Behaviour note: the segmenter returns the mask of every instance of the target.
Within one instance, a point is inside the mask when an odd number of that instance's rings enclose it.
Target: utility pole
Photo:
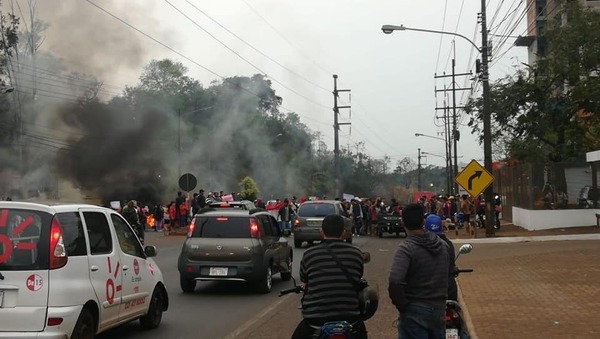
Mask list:
[[[460,138],[459,132],[457,126],[456,100],[456,95],[455,64],[456,66],[455,57],[455,43],[453,43],[454,51],[454,56],[452,60],[452,87],[453,109],[453,131],[452,136],[454,152],[454,173],[458,173],[457,152],[457,143]],[[458,183],[454,182],[454,192],[458,194]]]
[[[178,151],[178,181],[181,176],[181,169],[182,165],[181,156],[181,111],[182,110],[178,109],[178,134],[177,132],[178,139],[177,143],[178,143],[177,147]]]
[[[338,106],[338,97],[340,92],[350,92],[350,89],[340,90],[337,89],[337,74],[333,74],[334,84],[334,88],[333,92],[334,98],[334,105],[333,109],[334,115],[334,161],[335,183],[335,197],[341,197],[342,195],[340,184],[340,163],[339,159],[340,155],[339,136],[339,127],[342,125],[349,125],[352,123],[340,123],[338,118],[339,114],[339,109],[349,108],[352,106]]]
[[[446,150],[446,165],[447,183],[446,188],[448,194],[452,194],[453,190],[452,189],[452,184],[454,176],[453,177],[452,159],[451,136],[451,130],[449,121],[450,109],[447,105],[444,98],[444,104],[445,108],[444,113],[444,118]]]
[[[418,148],[418,180],[417,185],[418,191],[422,191],[422,180],[421,175],[422,177],[421,171],[422,173],[421,167],[422,169],[421,162],[421,148]]]
[[[489,60],[488,39],[486,9],[486,0],[481,0],[481,16],[482,38],[482,45],[481,49],[482,59],[481,64],[482,68],[481,76],[483,91],[483,113],[484,153],[484,167],[492,174],[492,156],[491,133],[490,89],[489,84]],[[492,198],[493,200],[493,186],[489,185],[486,189],[484,194],[486,202],[486,221],[485,225],[486,229],[486,237],[493,237],[495,234],[494,226],[493,207]]]
[[[436,110],[444,110],[444,121],[448,132],[452,129],[451,133],[448,133],[447,138],[447,144],[449,160],[450,174],[450,184],[449,193],[451,192],[456,196],[458,193],[458,184],[453,179],[458,173],[458,165],[457,161],[458,157],[457,152],[457,143],[459,140],[459,136],[457,118],[457,109],[464,109],[465,107],[456,105],[456,91],[472,91],[471,87],[459,88],[456,87],[456,77],[461,76],[472,76],[471,72],[456,74],[455,71],[455,59],[452,59],[452,74],[448,75],[444,74],[434,76],[435,79],[444,78],[451,78],[452,83],[452,87],[438,90],[436,88],[435,92],[452,92],[453,107],[447,107],[444,101],[444,107],[436,107]],[[452,127],[450,127],[450,108],[452,109]],[[454,163],[452,163],[452,147],[454,150]]]

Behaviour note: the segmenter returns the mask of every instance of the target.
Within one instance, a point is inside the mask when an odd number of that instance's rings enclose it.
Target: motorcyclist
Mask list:
[[[303,319],[298,325],[293,334],[292,339],[312,338],[314,327],[319,327],[328,322],[337,321],[346,321],[353,324],[354,338],[367,338],[366,328],[360,316],[358,295],[355,285],[359,283],[364,271],[364,260],[363,253],[356,247],[343,241],[344,225],[344,218],[339,215],[327,215],[322,222],[321,235],[323,240],[320,244],[306,250],[300,264],[300,277],[304,294],[302,301],[302,311]],[[347,276],[332,257],[331,251],[335,254],[355,281],[350,281]]]

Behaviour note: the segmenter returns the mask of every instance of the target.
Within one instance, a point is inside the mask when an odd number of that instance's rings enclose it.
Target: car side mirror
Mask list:
[[[471,252],[473,248],[472,244],[470,244],[466,243],[468,244],[463,244],[459,249],[459,253],[456,255],[455,260],[456,261],[461,254],[466,254]]]
[[[144,251],[146,257],[154,257],[157,255],[157,251],[155,246],[147,245],[149,246],[145,246]]]
[[[466,254],[471,252],[473,248],[474,247],[470,244],[463,244],[459,249],[459,253],[462,254]]]

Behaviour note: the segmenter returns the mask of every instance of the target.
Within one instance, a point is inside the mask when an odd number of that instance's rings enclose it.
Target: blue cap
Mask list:
[[[441,218],[437,215],[433,214],[429,214],[431,215],[428,215],[425,221],[425,229],[430,232],[436,234],[441,234],[443,233],[442,222]]]

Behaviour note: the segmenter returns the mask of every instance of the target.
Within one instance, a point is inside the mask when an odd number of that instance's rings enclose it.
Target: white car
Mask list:
[[[135,233],[122,216],[111,209],[90,205],[78,204],[53,206],[20,202],[0,202],[0,338],[92,338],[99,333],[123,323],[138,319],[144,328],[155,328],[159,326],[163,313],[168,307],[168,297],[161,271],[151,257],[156,256],[156,248],[152,246],[143,247]]]

